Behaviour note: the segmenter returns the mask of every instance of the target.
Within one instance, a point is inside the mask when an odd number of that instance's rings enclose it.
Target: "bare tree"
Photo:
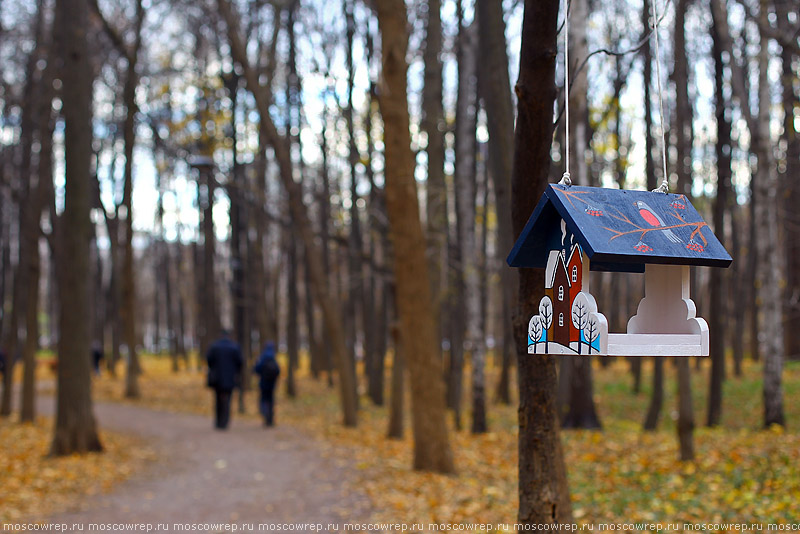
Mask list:
[[[422,110],[423,114],[420,126],[427,136],[426,154],[427,158],[426,201],[427,229],[430,262],[432,295],[438,320],[443,320],[445,315],[447,280],[447,261],[448,210],[444,168],[445,156],[444,135],[446,127],[443,108],[442,48],[441,0],[430,0],[427,2],[426,35],[423,54],[424,64],[424,85],[422,91]],[[444,325],[440,325],[440,335],[443,336]]]
[[[425,241],[420,220],[414,171],[414,158],[410,144],[406,53],[408,44],[407,19],[404,0],[377,0],[375,4],[382,38],[382,62],[383,90],[378,99],[384,122],[385,144],[385,178],[386,202],[390,223],[390,234],[393,246],[397,309],[401,327],[401,341],[411,377],[412,403],[412,425],[414,437],[414,468],[449,473],[455,470],[445,417],[445,398],[439,353],[438,334],[436,330],[430,288],[430,280],[424,245]]]
[[[57,388],[57,407],[53,441],[51,451],[55,456],[76,453],[102,450],[92,409],[90,373],[90,322],[85,319],[89,316],[89,243],[91,232],[89,215],[90,207],[90,161],[92,150],[92,86],[93,76],[87,39],[88,25],[88,0],[57,0],[59,47],[62,53],[62,96],[65,127],[65,150],[66,166],[65,205],[59,228],[59,258],[63,267],[59,271],[60,305],[59,322],[59,358]]]
[[[518,103],[512,183],[512,213],[515,236],[520,234],[546,186],[549,176],[553,110],[555,95],[555,67],[558,3],[525,0],[523,17],[519,77],[516,87]],[[527,345],[523,336],[516,335],[519,376],[519,523],[537,525],[570,522],[572,517],[563,451],[559,435],[556,401],[556,370],[552,356],[526,355]],[[523,332],[528,318],[535,313],[537,303],[536,296],[544,286],[543,270],[524,269],[520,271],[519,299],[514,322],[516,331]],[[548,327],[552,319],[542,314]],[[552,302],[547,308],[552,315]]]
[[[716,235],[723,241],[725,232],[724,223],[728,200],[728,193],[731,186],[731,123],[728,115],[730,111],[726,103],[724,87],[724,67],[717,25],[713,21],[714,13],[712,12],[711,32],[713,40],[713,52],[715,68],[715,109],[717,132],[717,141],[715,146],[717,174],[717,194],[714,202],[713,221]],[[726,315],[723,276],[719,269],[712,269],[710,273],[711,313],[709,324],[711,348],[710,353],[712,361],[709,379],[709,388],[707,426],[715,426],[720,424],[722,412],[722,384],[725,377],[725,334]],[[738,254],[738,250],[734,250],[734,255]]]
[[[490,176],[494,189],[497,220],[497,247],[502,254],[510,251],[513,245],[513,227],[511,217],[511,183],[514,125],[514,113],[508,69],[478,68],[479,90],[486,112],[489,135],[489,158]],[[479,29],[479,60],[482,65],[509,65],[502,2],[480,1],[475,4]],[[497,389],[497,396],[500,401],[507,404],[511,402],[510,387],[510,377],[515,348],[512,313],[516,306],[516,288],[518,284],[516,271],[503,263],[500,268],[500,280],[502,295],[503,322],[502,367]]]
[[[478,253],[475,226],[476,173],[475,144],[477,93],[476,78],[477,62],[477,26],[474,22],[468,26],[464,25],[462,7],[460,1],[457,8],[459,24],[458,64],[459,72],[456,124],[455,200],[457,215],[457,233],[461,252],[460,275],[465,281],[467,322],[466,335],[471,357],[472,369],[472,433],[481,433],[487,431],[485,399],[485,381],[484,372],[485,362],[484,333],[481,328],[480,281],[477,260]]]

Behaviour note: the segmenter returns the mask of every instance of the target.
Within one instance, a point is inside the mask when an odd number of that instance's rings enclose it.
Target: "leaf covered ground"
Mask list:
[[[54,458],[48,456],[52,435],[52,419],[48,417],[39,417],[34,424],[20,424],[8,419],[0,419],[0,442],[2,449],[0,456],[0,524],[22,520],[41,521],[51,514],[74,507],[100,493],[108,491],[118,483],[126,479],[155,457],[153,452],[137,439],[108,432],[100,433],[105,452]]]
[[[708,367],[693,373],[694,382],[696,463],[679,463],[675,430],[674,368],[667,362],[664,406],[658,432],[643,433],[641,427],[649,397],[650,364],[646,361],[641,394],[633,394],[627,363],[618,360],[607,367],[595,366],[595,398],[604,428],[602,432],[570,431],[562,432],[575,517],[582,523],[621,521],[704,522],[731,521],[770,523],[800,519],[800,436],[795,429],[800,419],[800,364],[790,361],[784,373],[785,407],[789,430],[761,429],[761,384],[759,363],[746,362],[743,378],[729,377],[725,384],[722,428],[704,429]],[[282,382],[278,401],[277,422],[304,428],[314,436],[349,450],[360,473],[361,485],[373,502],[375,520],[424,523],[461,522],[513,523],[517,507],[517,448],[516,407],[490,405],[489,433],[475,437],[464,431],[451,433],[459,473],[455,477],[410,471],[412,445],[408,423],[405,440],[386,440],[387,408],[373,406],[362,396],[358,430],[341,427],[337,391],[328,387],[325,380],[314,381],[303,367],[298,372],[298,398],[289,400]],[[167,358],[145,358],[141,400],[134,402],[160,409],[211,414],[211,394],[204,387],[204,375],[197,371],[170,372]],[[122,401],[122,379],[103,378],[95,383],[97,398]],[[245,398],[246,417],[256,417],[256,393]]]

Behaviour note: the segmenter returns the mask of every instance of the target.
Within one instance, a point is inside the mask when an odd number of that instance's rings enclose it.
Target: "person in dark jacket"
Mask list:
[[[276,355],[275,346],[273,342],[267,342],[257,363],[254,368],[254,372],[259,375],[260,399],[260,410],[266,426],[273,426],[274,422],[274,393],[275,385],[280,374],[280,367],[275,357]]]
[[[98,377],[100,374],[100,365],[104,358],[104,354],[103,352],[102,345],[97,342],[92,343],[91,351],[93,370]]]
[[[238,345],[230,339],[228,331],[223,330],[221,338],[214,342],[209,349],[206,357],[208,365],[208,386],[215,390],[216,411],[215,416],[215,425],[217,429],[226,429],[228,425],[230,416],[230,406],[233,389],[237,386],[243,363],[241,351]]]

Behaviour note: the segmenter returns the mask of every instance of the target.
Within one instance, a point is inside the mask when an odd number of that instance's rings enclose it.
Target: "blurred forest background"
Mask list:
[[[530,1],[448,0],[1,0],[0,14],[0,347],[6,356],[0,414],[10,418],[15,390],[21,422],[36,418],[37,365],[56,372],[58,407],[50,451],[57,455],[102,448],[92,412],[90,349],[102,346],[111,383],[120,396],[148,402],[142,355],[159,355],[177,376],[201,370],[206,349],[223,327],[231,329],[246,358],[241,411],[255,382],[248,371],[266,341],[277,341],[285,362],[282,387],[289,399],[334,387],[338,407],[329,424],[384,426],[389,437],[403,436],[404,391],[410,398],[414,468],[445,473],[459,471],[459,435],[497,432],[506,406],[519,406],[519,518],[528,522],[572,518],[559,428],[601,429],[610,381],[594,384],[598,373],[634,393],[644,430],[655,430],[665,409],[681,433],[680,458],[693,460],[692,429],[718,426],[729,408],[756,428],[798,424],[784,408],[784,395],[798,395],[795,360],[800,359],[800,58],[800,7],[795,0],[669,0],[655,5],[660,52],[656,58],[652,0],[569,1],[569,95],[564,95],[563,7]],[[564,97],[569,98],[572,183],[615,188],[654,189],[662,179],[661,130],[665,131],[669,188],[690,198],[735,260],[730,269],[693,269],[693,298],[711,331],[711,362],[684,360],[692,383],[680,389],[680,409],[671,410],[671,360],[528,356],[523,347],[531,293],[544,287],[506,267],[505,257],[547,182],[556,182],[564,171]],[[642,275],[593,273],[593,291],[612,331],[623,331],[644,291]],[[730,380],[752,384],[730,401]],[[368,410],[386,405],[379,420]]]

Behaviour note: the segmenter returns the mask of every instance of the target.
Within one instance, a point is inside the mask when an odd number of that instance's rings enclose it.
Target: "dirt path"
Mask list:
[[[213,429],[211,417],[161,412],[128,405],[100,403],[94,408],[101,428],[132,434],[145,439],[161,458],[149,468],[123,483],[110,493],[83,504],[80,510],[58,515],[49,520],[60,523],[167,523],[172,531],[175,523],[199,524],[216,522],[258,525],[262,523],[309,522],[326,524],[347,521],[364,521],[368,518],[369,502],[354,486],[351,464],[339,454],[334,454],[299,430],[283,426],[267,429],[254,422],[234,418],[228,431],[222,432]],[[52,411],[52,401],[44,402],[43,410]]]

